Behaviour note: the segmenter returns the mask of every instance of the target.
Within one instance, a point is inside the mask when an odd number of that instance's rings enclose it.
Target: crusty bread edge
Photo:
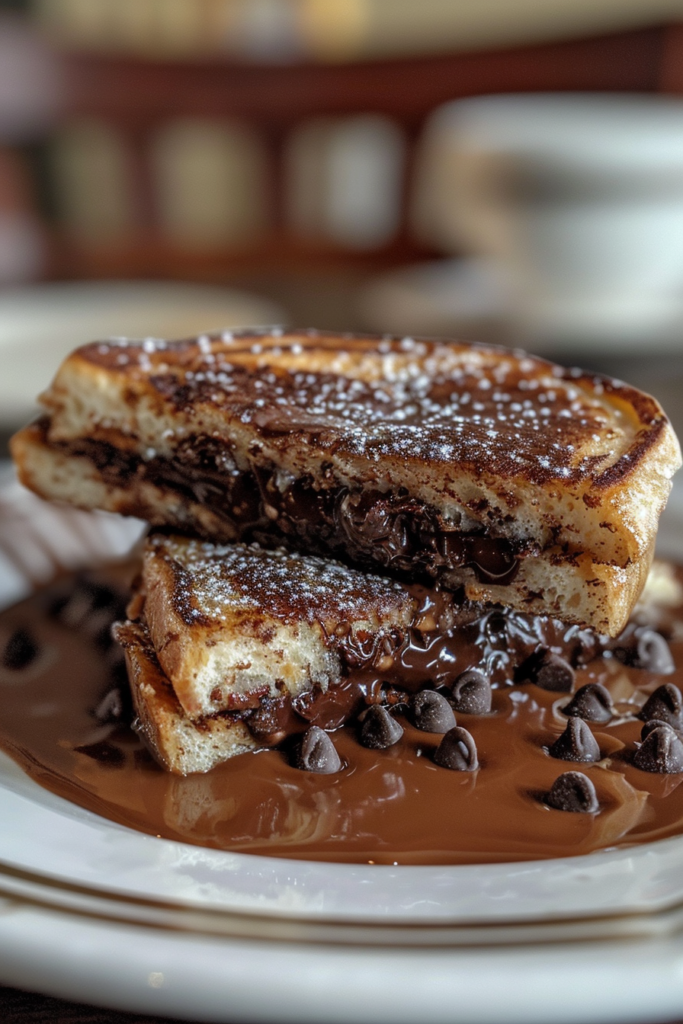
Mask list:
[[[168,771],[179,776],[208,771],[230,758],[249,751],[261,749],[243,722],[228,715],[215,716],[196,725],[185,716],[169,682],[155,659],[146,630],[140,624],[128,622],[118,625],[115,636],[124,649],[136,718],[135,727],[159,763]]]
[[[217,517],[206,507],[168,488],[161,488],[143,479],[131,478],[126,488],[115,487],[104,481],[94,464],[86,457],[68,454],[46,442],[44,428],[40,423],[32,423],[11,437],[10,448],[20,482],[45,500],[58,501],[86,510],[99,509],[146,520],[153,526],[171,526],[181,531],[191,529],[209,537],[219,534],[222,540],[229,542],[238,538],[225,519]]]

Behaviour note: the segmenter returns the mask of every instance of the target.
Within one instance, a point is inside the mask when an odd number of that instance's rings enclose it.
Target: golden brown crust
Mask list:
[[[218,408],[225,419],[245,417],[267,432],[322,435],[335,432],[335,450],[373,446],[387,456],[441,463],[455,460],[476,472],[532,483],[588,481],[598,489],[610,487],[632,474],[639,461],[671,428],[657,400],[620,381],[557,366],[537,357],[484,344],[295,332],[275,336],[248,331],[207,339],[202,347],[193,339],[177,342],[85,345],[69,358],[90,365],[95,373],[122,375],[129,383],[128,402],[136,403],[140,388],[162,407],[169,403],[178,411],[194,405]],[[417,428],[418,439],[407,454],[401,427]],[[611,447],[594,448],[595,433],[603,440],[613,430]],[[355,389],[345,389],[343,381],[354,381]],[[52,407],[49,390],[43,402]]]
[[[257,707],[263,697],[295,696],[319,686],[322,691],[341,678],[342,668],[333,640],[340,628],[348,635],[370,640],[394,628],[408,629],[416,603],[406,589],[393,581],[360,573],[332,561],[243,545],[215,546],[182,537],[155,535],[144,546],[141,585],[144,602],[142,612],[158,659],[186,714],[194,719],[225,710]]]
[[[302,331],[275,335],[248,333],[187,341],[88,345],[69,356],[43,400],[52,415],[49,440],[67,442],[86,436],[143,457],[171,458],[209,437],[226,443],[226,458],[238,464],[275,465],[296,476],[304,474],[350,486],[401,487],[447,513],[464,515],[467,521],[493,530],[507,516],[519,521],[520,532],[537,543],[576,542],[575,531],[594,558],[625,565],[649,546],[652,528],[668,492],[669,480],[680,460],[677,442],[666,417],[655,399],[616,381],[563,368],[523,354],[484,345],[328,335]],[[646,482],[633,502],[628,494],[632,482]]]

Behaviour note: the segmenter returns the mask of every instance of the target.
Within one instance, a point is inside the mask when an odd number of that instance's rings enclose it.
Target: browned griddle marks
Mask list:
[[[655,443],[666,421],[656,403],[646,395],[608,378],[564,369],[534,357],[497,347],[417,341],[410,338],[325,337],[316,332],[294,332],[277,338],[248,333],[178,343],[96,344],[81,350],[84,359],[150,383],[160,398],[180,409],[199,404],[216,407],[243,423],[255,425],[274,447],[286,445],[291,434],[312,438],[321,451],[370,459],[397,458],[435,465],[456,462],[473,471],[503,478],[526,479],[535,483],[593,481],[598,488],[611,486],[629,474],[635,460],[580,454],[594,435],[607,432],[618,405],[608,415],[601,401],[602,394],[620,399],[624,407],[631,405],[643,428],[636,443],[640,458]],[[339,362],[339,370],[307,367],[306,351],[324,351]],[[354,361],[362,361],[368,380],[355,375]]]

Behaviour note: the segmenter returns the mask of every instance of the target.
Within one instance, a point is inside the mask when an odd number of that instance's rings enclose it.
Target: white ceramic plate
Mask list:
[[[410,1021],[583,1022],[671,1019],[683,1013],[683,838],[568,860],[460,867],[393,867],[312,863],[232,854],[161,840],[115,825],[50,794],[32,782],[6,757],[0,761],[0,982],[136,1011],[214,1020],[406,1022]],[[21,503],[23,558],[30,565],[30,540],[51,534],[65,513],[38,502],[10,482],[4,486],[5,512]],[[140,527],[111,517],[91,517],[92,560],[129,541]],[[681,551],[676,539],[683,521],[683,493],[675,493],[662,534],[665,543]]]
[[[104,282],[97,283],[49,284],[4,291],[0,296],[0,355],[2,362],[0,381],[0,427],[11,428],[29,419],[36,411],[36,395],[47,386],[63,358],[78,345],[110,336],[183,338],[224,327],[232,328],[245,325],[279,323],[286,317],[283,309],[267,299],[245,292],[205,285],[170,282]]]

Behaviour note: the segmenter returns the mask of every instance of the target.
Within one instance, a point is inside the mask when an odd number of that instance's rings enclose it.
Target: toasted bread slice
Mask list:
[[[162,670],[189,720],[199,721],[221,712],[240,712],[259,740],[287,732],[303,718],[336,729],[366,698],[370,703],[386,698],[388,686],[396,700],[426,685],[452,687],[463,671],[476,666],[496,686],[513,684],[525,667],[551,651],[574,665],[585,664],[604,650],[608,639],[545,617],[529,617],[506,609],[462,600],[462,596],[363,573],[330,560],[244,545],[214,545],[191,538],[154,534],[145,541],[140,577],[127,615],[142,622]]]
[[[146,541],[139,595],[132,603],[144,618],[160,664],[186,714],[193,720],[225,710],[258,707],[263,698],[295,697],[315,688],[324,692],[343,677],[341,646],[346,660],[376,662],[375,652],[382,658],[381,644],[394,631],[403,636],[414,622],[418,601],[405,587],[391,580],[360,573],[330,560],[244,545],[220,546],[186,538],[155,535]]]
[[[452,589],[463,585],[469,598],[503,603],[524,612],[552,615],[615,635],[623,626],[648,574],[658,520],[681,456],[672,428],[656,400],[619,382],[562,368],[523,354],[491,346],[270,331],[182,341],[85,345],[66,360],[42,400],[50,416],[44,425],[19,434],[12,448],[23,481],[43,495],[87,507],[102,507],[193,531],[218,542],[237,539],[286,540],[291,546],[334,555],[362,566],[378,565],[411,579],[429,577]]]
[[[335,563],[243,546],[217,546],[185,538],[156,535],[147,541],[143,557],[143,572],[128,613],[140,620],[117,624],[114,634],[125,649],[139,730],[162,765],[177,774],[200,773],[241,752],[275,746],[311,722],[333,731],[371,704],[406,704],[410,692],[438,686],[445,695],[472,673],[495,687],[530,681],[564,692],[571,683],[572,668],[583,667],[602,656],[639,665],[642,626],[672,635],[671,609],[681,604],[681,583],[670,565],[656,563],[633,619],[617,641],[543,617],[526,617],[510,610],[458,602],[446,593],[365,576]],[[543,682],[538,672],[545,665],[552,665],[560,676]]]
[[[146,629],[143,624],[128,622],[115,626],[115,637],[124,648],[134,707],[137,717],[135,727],[161,765],[172,773],[182,775],[208,771],[233,756],[257,749],[261,746],[254,738],[244,723],[234,715],[223,714],[194,723],[185,714],[160,666]]]

